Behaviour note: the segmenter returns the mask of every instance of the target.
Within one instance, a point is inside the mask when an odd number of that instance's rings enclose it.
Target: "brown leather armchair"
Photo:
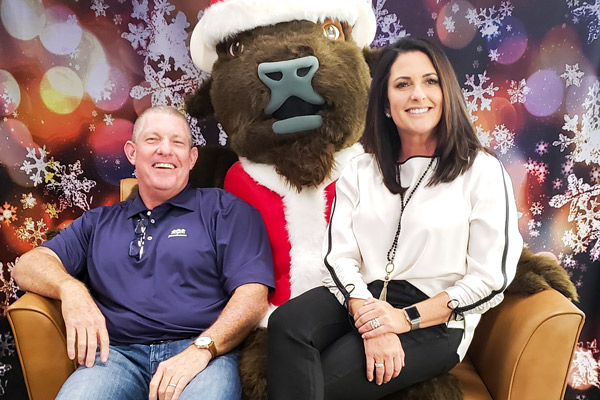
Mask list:
[[[529,296],[507,294],[503,302],[483,315],[465,359],[451,371],[462,383],[465,400],[545,400],[562,399],[566,390],[567,378],[574,350],[585,319],[583,312],[556,290],[548,289]],[[67,358],[65,330],[59,301],[48,299],[28,292],[8,308],[8,318],[12,328],[30,399],[35,400],[54,399],[64,381],[76,369],[76,363]],[[121,199],[130,196],[136,180],[132,179],[121,182]]]

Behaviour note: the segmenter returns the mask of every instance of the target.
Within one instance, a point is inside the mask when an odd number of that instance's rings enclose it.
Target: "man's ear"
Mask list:
[[[198,148],[195,146],[193,146],[190,150],[190,170],[192,170],[198,158]]]
[[[136,145],[130,140],[129,140],[125,143],[124,148],[124,152],[127,158],[131,164],[135,166],[136,154]]]
[[[363,55],[368,66],[369,66],[371,76],[371,78],[375,69],[376,69],[379,62],[381,56],[382,50],[378,48],[372,48],[364,47],[363,50]]]

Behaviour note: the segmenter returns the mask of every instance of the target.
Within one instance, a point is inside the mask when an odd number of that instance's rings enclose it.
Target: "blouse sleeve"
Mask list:
[[[353,229],[353,215],[356,211],[360,201],[359,196],[358,171],[355,163],[351,163],[342,172],[336,184],[336,194],[332,208],[330,221],[327,230],[323,245],[323,252],[324,262],[329,273],[324,275],[323,283],[337,298],[342,304],[346,302],[344,292],[352,298],[368,299],[372,296],[359,271],[362,259]]]
[[[480,154],[472,167],[474,176],[468,189],[470,191],[471,211],[469,223],[469,234],[466,264],[466,274],[452,286],[446,289],[456,314],[483,313],[503,301],[503,292],[515,276],[517,263],[523,248],[523,241],[518,229],[518,218],[511,180],[500,161],[491,156]]]

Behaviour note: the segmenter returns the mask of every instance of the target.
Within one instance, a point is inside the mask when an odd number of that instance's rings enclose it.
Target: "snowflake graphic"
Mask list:
[[[578,343],[574,354],[569,373],[571,380],[571,386],[575,389],[581,389],[591,386],[589,385],[600,387],[598,371],[599,367],[598,363],[593,356],[599,351],[596,348],[596,338],[590,343],[589,341],[585,347],[582,342]]]
[[[535,161],[530,158],[524,165],[526,171],[537,179],[539,183],[543,183],[545,180],[548,173],[549,173],[548,168],[546,163],[540,162]]]
[[[16,234],[18,238],[24,241],[29,241],[35,246],[37,246],[45,241],[45,237],[46,225],[41,218],[38,222],[34,221],[30,218],[26,218],[25,223],[16,230]]]
[[[381,33],[378,34],[372,44],[374,47],[381,47],[386,45],[398,38],[408,36],[406,31],[399,22],[397,15],[388,11],[384,6],[387,0],[377,0],[377,2],[374,11],[376,16],[377,24]]]
[[[526,80],[522,78],[519,82],[512,80],[510,86],[507,90],[510,97],[510,104],[519,103],[525,103],[527,94],[531,92],[530,88],[526,86]]]
[[[104,121],[107,126],[113,125],[114,119],[111,114],[105,114],[103,121]]]
[[[51,219],[54,219],[58,218],[58,215],[61,211],[58,209],[56,204],[54,203],[46,203],[48,204],[44,204],[44,208],[45,212],[49,215]]]
[[[470,8],[467,11],[466,17],[469,23],[478,27],[483,38],[490,39],[499,35],[499,29],[502,25],[502,21],[506,16],[510,16],[512,13],[513,7],[509,1],[502,2],[498,12],[495,7],[487,8],[481,8],[478,10]]]
[[[0,377],[5,375],[6,373],[12,369],[12,366],[9,364],[4,364],[0,362]],[[5,394],[4,387],[0,385],[0,395],[4,395]]]
[[[104,2],[104,0],[93,0],[93,2],[90,8],[91,10],[95,11],[95,16],[97,17],[102,16],[106,16],[106,11],[109,7]]]
[[[27,209],[32,208],[37,204],[37,201],[33,196],[31,192],[27,194],[24,194],[23,192],[22,196],[21,201],[23,209]]]
[[[589,253],[591,259],[595,261],[600,258],[600,215],[599,204],[596,199],[600,192],[600,185],[597,184],[592,186],[583,182],[583,179],[579,179],[572,173],[568,178],[567,191],[563,194],[553,196],[549,203],[553,208],[560,208],[566,204],[570,204],[568,219],[569,222],[574,222],[576,227],[576,231],[570,230],[566,231],[563,237],[563,242],[577,254],[587,250],[592,241],[596,241]]]
[[[447,31],[447,32],[451,33],[455,32],[455,23],[452,17],[453,16],[446,16],[445,18],[444,16],[444,20],[443,24]]]
[[[553,180],[553,189],[557,190],[561,188],[563,184],[562,180],[559,178],[557,178]]]
[[[437,20],[438,16],[438,13],[437,12],[433,12],[431,15],[431,17],[433,20]]]
[[[515,144],[514,141],[515,132],[511,131],[502,124],[501,126],[496,125],[493,133],[496,143],[493,149],[499,149],[501,154],[506,154],[510,148],[514,147]]]
[[[574,65],[570,65],[566,64],[566,69],[564,73],[560,76],[566,80],[566,87],[573,85],[580,87],[581,81],[584,74],[579,68],[578,63]]]
[[[472,65],[473,67],[473,69],[477,69],[479,66],[479,61],[477,60],[475,60]],[[472,116],[471,117],[472,119]]]
[[[90,206],[87,198],[84,192],[88,193],[97,183],[84,177],[79,181],[78,176],[84,174],[79,159],[75,163],[68,166],[68,173],[67,166],[59,165],[56,166],[56,175],[57,181],[51,183],[46,186],[46,191],[51,191],[59,195],[60,207],[61,211],[69,207],[76,206],[85,211],[89,210]]]
[[[578,162],[584,162],[589,165],[590,163],[600,164],[600,82],[596,81],[590,88],[587,96],[583,104],[586,111],[581,118],[581,124],[579,124],[579,115],[576,115],[572,118],[565,114],[564,117],[565,123],[562,129],[574,133],[572,138],[565,135],[559,134],[559,140],[552,143],[555,146],[559,146],[562,153],[569,145],[574,144],[574,148],[571,153],[573,161]]]
[[[205,146],[206,144],[206,140],[203,135],[200,126],[199,126],[197,118],[191,117],[189,114],[185,113],[187,119],[191,129],[192,133],[192,137],[194,145],[199,146]]]
[[[434,30],[433,28],[429,28],[427,31],[427,36],[429,37],[433,37],[434,35]]]
[[[456,14],[460,9],[459,5],[456,3],[454,3],[451,8],[452,12]]]
[[[217,126],[219,130],[219,136],[218,141],[221,146],[225,146],[227,142],[228,135],[227,134],[220,123],[217,123]]]
[[[548,143],[544,141],[541,141],[537,143],[535,147],[535,152],[539,154],[540,155],[546,154],[548,151],[549,145]]]
[[[594,0],[594,4],[583,2],[579,7],[579,2],[569,4],[569,7],[578,7],[571,10],[574,17],[572,21],[576,24],[578,23],[583,19],[590,21],[586,24],[588,28],[588,43],[590,43],[597,39],[600,35],[600,0]]]
[[[191,60],[188,49],[185,44],[188,34],[185,29],[189,27],[185,14],[180,12],[169,22],[166,18],[174,9],[167,0],[156,1],[154,11],[149,12],[147,1],[140,2],[134,1],[134,10],[131,16],[142,21],[136,25],[129,23],[129,32],[122,33],[122,37],[130,41],[133,47],[141,55],[145,57],[144,64],[145,79],[149,83],[149,87],[139,85],[132,88],[130,94],[132,98],[139,99],[151,94],[153,105],[171,105],[178,108],[183,104],[185,95],[193,91],[207,75],[198,71]],[[178,79],[172,79],[173,74],[167,75],[170,70],[179,74]]]
[[[118,14],[114,16],[113,21],[115,25],[121,25],[123,21],[122,16],[119,14]]]
[[[476,126],[476,134],[482,146],[488,148],[490,147],[492,142],[493,138],[490,132],[489,131],[485,131],[481,126]]]
[[[484,85],[491,79],[486,76],[487,70],[482,74],[478,74],[479,82],[478,86],[475,83],[475,75],[471,76],[466,73],[466,80],[465,85],[471,87],[471,90],[462,88],[462,92],[466,102],[468,111],[472,122],[474,122],[479,118],[473,114],[478,110],[478,103],[481,105],[479,110],[485,110],[483,109],[491,110],[490,106],[491,104],[491,98],[484,97],[487,96],[493,97],[495,92],[500,88],[494,86],[492,81],[488,86],[484,88]]]
[[[17,208],[16,207],[9,204],[6,201],[2,207],[0,207],[0,221],[4,223],[6,225],[10,225],[10,224],[18,219],[16,213]]]
[[[0,334],[0,357],[6,357],[11,356],[15,354],[15,342],[13,337],[11,333],[9,332],[5,334]]]
[[[539,235],[539,229],[542,225],[540,221],[537,221],[533,219],[528,220],[528,225],[529,235],[532,237],[538,237]]]
[[[600,182],[600,167],[593,167],[590,171],[589,173],[591,181],[596,184],[599,184]]]
[[[491,61],[496,62],[499,60],[499,54],[497,49],[491,49],[488,55]]]
[[[6,310],[8,306],[17,300],[19,288],[16,284],[11,274],[15,264],[18,260],[18,258],[13,262],[8,262],[5,267],[1,261],[0,264],[0,282],[2,286],[0,286],[0,291],[3,295],[1,307],[4,316],[6,316]]]
[[[48,163],[45,159],[48,154],[49,154],[44,147],[40,148],[26,148],[27,152],[26,158],[33,160],[33,164],[27,160],[24,160],[20,170],[23,170],[30,178],[33,182],[35,187],[36,186],[41,183],[46,176],[48,172],[46,168],[48,167]],[[36,156],[36,150],[39,151],[39,157]]]
[[[533,202],[530,208],[532,215],[541,215],[544,209],[543,204],[542,206],[541,202]]]

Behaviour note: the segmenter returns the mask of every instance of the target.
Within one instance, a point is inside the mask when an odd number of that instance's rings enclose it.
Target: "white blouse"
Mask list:
[[[448,326],[465,328],[464,338],[458,350],[461,361],[465,354],[481,314],[502,301],[502,292],[514,277],[517,263],[523,247],[523,241],[518,229],[518,220],[513,190],[509,176],[498,159],[481,151],[469,170],[451,182],[426,186],[437,164],[437,159],[404,209],[391,280],[406,280],[431,298],[445,290],[455,304],[464,311],[465,321],[450,321]],[[342,285],[351,290],[350,297],[366,299],[372,297],[366,285],[376,280],[384,280],[387,255],[395,235],[400,215],[400,195],[393,194],[386,188],[376,161],[371,154],[364,154],[354,158],[343,171],[336,185],[336,194],[322,255],[333,268]],[[410,158],[400,165],[400,181],[405,188],[408,184],[405,201],[432,159],[419,156]],[[323,282],[343,304],[343,296],[336,286],[330,274],[326,272]]]

